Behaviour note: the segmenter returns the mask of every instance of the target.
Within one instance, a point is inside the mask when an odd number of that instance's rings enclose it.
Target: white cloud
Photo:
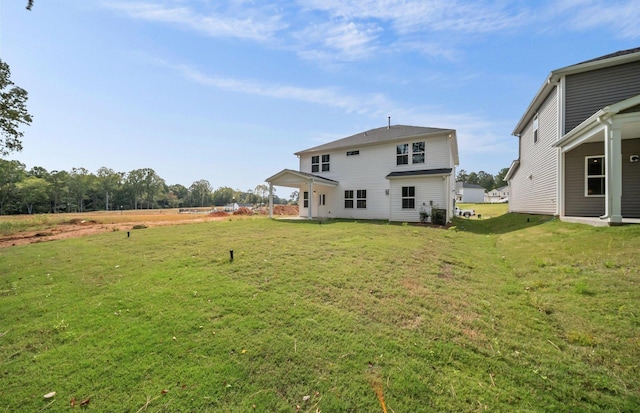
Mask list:
[[[286,27],[277,15],[264,16],[255,11],[244,13],[247,17],[242,19],[226,16],[224,14],[211,12],[207,14],[199,13],[183,5],[177,5],[170,6],[158,3],[144,2],[106,2],[102,4],[108,8],[122,12],[132,18],[163,23],[173,24],[214,37],[232,37],[263,41],[270,39],[277,32]]]
[[[640,37],[640,6],[636,0],[616,1],[584,0],[565,0],[560,3],[560,6],[569,18],[569,22],[568,27],[580,30],[588,30],[602,27],[612,31],[615,37],[628,38],[632,39]]]
[[[484,33],[500,31],[509,28],[517,27],[521,22],[523,10],[510,11],[496,2],[467,2],[452,0],[367,0],[355,1],[333,0],[300,0],[301,4],[310,9],[323,10],[334,16],[355,20],[375,19],[389,22],[396,32],[403,33],[438,31],[457,31],[465,33]]]
[[[368,115],[379,114],[381,107],[390,107],[390,104],[385,96],[381,94],[351,95],[345,93],[338,88],[308,88],[289,85],[277,84],[273,85],[253,80],[213,76],[207,75],[189,66],[171,66],[178,70],[186,78],[197,83],[223,90],[253,95],[292,100],[337,108],[350,112]]]

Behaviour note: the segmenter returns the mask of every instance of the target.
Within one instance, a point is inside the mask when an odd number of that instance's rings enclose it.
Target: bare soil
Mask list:
[[[5,235],[0,234],[0,248],[49,241],[92,235],[105,232],[120,231],[131,231],[137,228],[154,227],[213,221],[228,219],[232,214],[221,212],[215,212],[208,214],[170,213],[165,210],[154,213],[150,211],[144,213],[140,212],[136,213],[132,212],[123,215],[117,212],[111,214],[114,219],[109,219],[109,213],[101,213],[95,214],[96,220],[88,218],[71,218],[62,223],[53,225],[49,228],[31,231],[26,231]],[[298,206],[289,206],[275,205],[274,210],[274,216],[285,216],[298,215]],[[268,210],[264,209],[252,212],[262,215],[268,214]],[[116,221],[120,222],[103,223],[98,221]],[[82,214],[83,217],[91,217],[91,214]],[[80,214],[67,214],[71,216],[80,216]],[[245,213],[232,215],[246,215]]]

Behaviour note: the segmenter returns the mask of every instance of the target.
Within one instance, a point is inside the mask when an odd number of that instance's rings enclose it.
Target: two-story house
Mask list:
[[[509,189],[508,185],[504,186],[488,191],[485,195],[485,202],[490,203],[504,203],[508,202],[509,196]]]
[[[556,215],[564,220],[602,225],[612,225],[629,222],[640,222],[640,47],[618,52],[552,71],[546,79],[518,123],[513,133],[519,140],[519,158],[513,162],[506,177],[510,188],[509,210],[515,212]]]
[[[266,179],[270,188],[270,216],[272,216],[272,197],[274,185],[299,189],[299,209],[301,218],[320,218],[378,219],[403,222],[416,222],[420,220],[420,212],[431,213],[433,208],[445,211],[447,222],[453,215],[455,168],[459,163],[456,131],[452,129],[395,125],[370,130],[295,153],[299,159],[299,171],[286,169]]]
[[[467,203],[480,203],[484,202],[485,196],[485,189],[481,185],[468,183],[469,182],[459,181],[455,185],[455,198],[456,202]]]

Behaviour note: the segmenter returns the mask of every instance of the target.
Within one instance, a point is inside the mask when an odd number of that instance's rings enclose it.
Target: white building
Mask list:
[[[266,179],[270,187],[270,217],[272,209],[273,186],[295,187],[300,193],[299,209],[301,217],[317,218],[382,219],[391,221],[416,222],[420,220],[420,211],[431,213],[432,208],[441,209],[447,222],[453,215],[455,168],[459,163],[456,131],[452,129],[395,125],[391,125],[357,134],[295,153],[299,159],[299,171],[286,169]]]
[[[461,181],[457,181],[455,186],[456,190],[456,202],[469,203],[483,203],[485,199],[485,189],[481,185],[473,184]]]

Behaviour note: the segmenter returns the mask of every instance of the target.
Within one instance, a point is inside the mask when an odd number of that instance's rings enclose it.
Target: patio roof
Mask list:
[[[300,187],[300,185],[310,183],[334,187],[338,186],[339,182],[334,180],[333,180],[309,173],[297,171],[289,169],[285,169],[266,179],[267,182],[275,186],[296,187]]]

